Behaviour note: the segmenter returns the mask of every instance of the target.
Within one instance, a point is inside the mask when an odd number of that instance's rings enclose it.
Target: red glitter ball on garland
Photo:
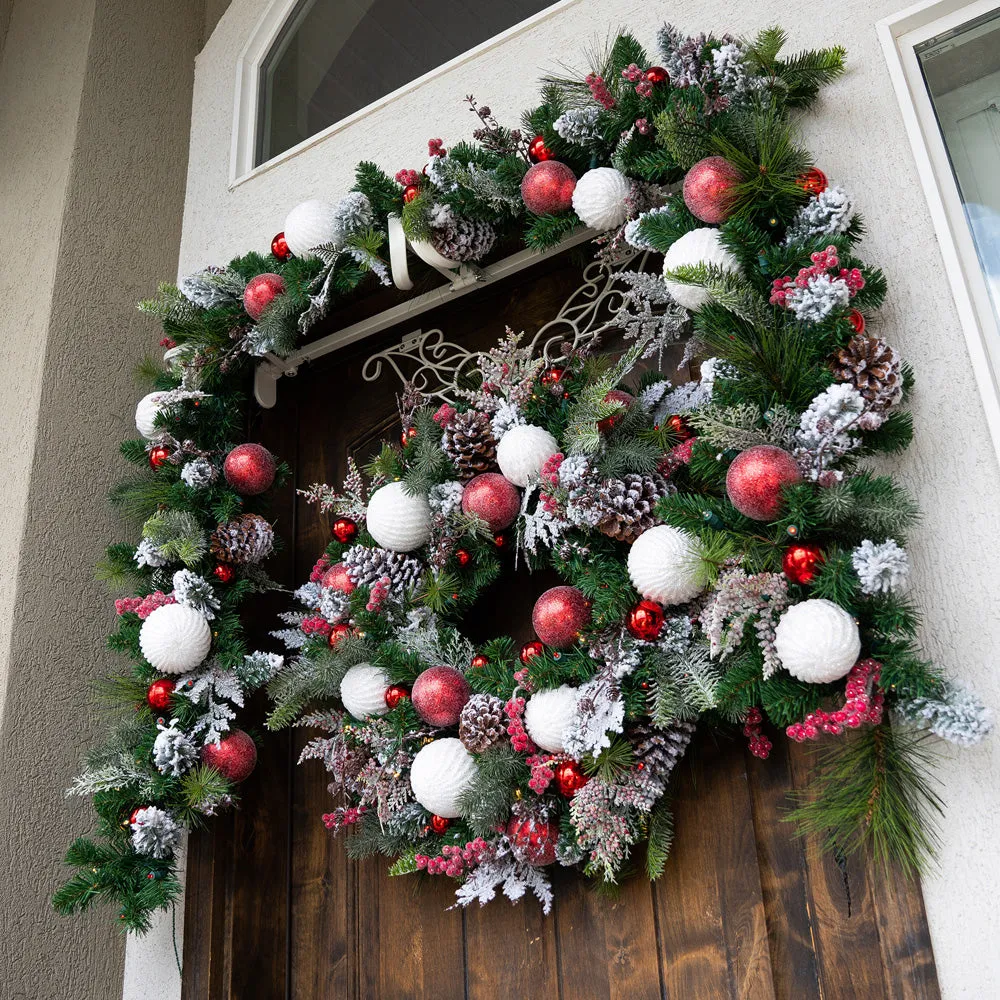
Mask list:
[[[546,146],[544,137],[541,135],[536,135],[530,142],[528,148],[528,153],[529,157],[533,163],[541,162],[553,159],[554,153]]]
[[[221,739],[219,743],[209,743],[202,747],[201,756],[204,763],[218,771],[231,782],[238,783],[246,779],[254,769],[257,759],[257,751],[255,743],[249,735],[241,730],[234,730],[227,736]]]
[[[278,274],[270,272],[255,276],[247,283],[243,296],[244,309],[255,322],[259,320],[263,312],[277,296],[284,293],[286,289],[284,279]]]
[[[770,445],[759,445],[743,451],[732,463],[727,473],[726,486],[728,496],[734,507],[741,513],[754,520],[770,522],[777,518],[782,508],[781,488],[801,481],[801,473],[794,459],[786,450]]]
[[[240,494],[246,496],[255,496],[267,491],[273,484],[276,472],[276,463],[270,452],[260,444],[244,443],[234,448],[227,454],[223,466],[224,475],[227,483]]]
[[[582,770],[578,762],[574,760],[565,760],[555,766],[555,781],[560,794],[567,799],[572,798],[578,790],[584,786],[589,780]]]
[[[526,173],[521,183],[521,196],[527,210],[538,215],[562,213],[570,209],[577,179],[572,169],[560,161],[550,159],[534,164]]]
[[[471,694],[469,683],[461,672],[453,667],[441,665],[429,668],[421,673],[414,682],[411,693],[411,698],[414,708],[421,719],[433,726],[446,727],[457,724],[461,711]]]
[[[669,76],[668,72],[664,67],[654,66],[646,70],[644,76],[647,81],[655,85],[661,84],[669,82]]]
[[[477,515],[485,521],[493,532],[501,532],[515,522],[520,508],[521,496],[516,486],[499,473],[483,473],[472,478],[464,488],[462,498],[462,509],[464,513]]]
[[[540,595],[533,608],[532,623],[536,634],[543,643],[557,649],[567,649],[579,640],[581,631],[590,621],[590,605],[581,591],[575,587],[563,585],[551,588]]]
[[[509,820],[506,831],[514,853],[522,862],[536,866],[544,866],[554,863],[556,859],[556,845],[559,834],[559,822],[554,818],[546,820],[532,815],[515,816]]]
[[[350,594],[355,588],[355,583],[351,580],[346,567],[343,563],[336,563],[326,571],[320,581],[323,588],[330,588],[345,594]]]
[[[785,550],[782,560],[782,569],[785,575],[794,583],[805,585],[811,583],[816,576],[817,568],[824,560],[823,550],[817,544],[799,543],[791,546]]]

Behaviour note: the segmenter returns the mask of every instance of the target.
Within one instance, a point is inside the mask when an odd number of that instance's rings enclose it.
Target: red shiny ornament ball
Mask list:
[[[226,584],[230,583],[236,576],[235,570],[230,564],[220,563],[213,570],[213,574],[221,583]]]
[[[469,552],[463,549],[458,549],[455,553],[456,560],[461,567],[467,566],[471,559]]]
[[[451,820],[447,818],[434,814],[431,819],[430,827],[436,835],[443,835],[449,828],[451,824]]]
[[[528,211],[537,215],[556,214],[569,210],[572,205],[572,197],[577,181],[575,174],[568,166],[556,160],[551,159],[534,164],[526,173],[521,184],[522,199]]]
[[[697,162],[688,170],[683,183],[683,199],[687,207],[696,218],[711,225],[721,224],[731,216],[734,206],[737,185],[743,180],[743,174],[722,156],[710,156]]]
[[[202,762],[218,771],[231,782],[238,783],[249,777],[257,762],[257,749],[251,737],[241,730],[234,730],[228,735],[221,739],[219,743],[209,743],[202,747],[201,754]]]
[[[224,476],[228,484],[239,493],[246,496],[258,495],[269,489],[275,480],[276,464],[274,458],[268,450],[261,445],[252,443],[246,443],[233,448],[227,455],[223,465]]]
[[[565,373],[565,369],[559,367],[553,366],[542,373],[540,380],[543,385],[550,386],[559,383],[562,379]]]
[[[802,190],[811,195],[818,195],[824,191],[828,185],[828,181],[826,176],[822,170],[814,167],[797,178],[796,183]]]
[[[128,820],[128,826],[136,823],[139,812],[148,807],[146,806],[139,806],[134,809],[130,814]]]
[[[487,666],[490,662],[489,658],[482,654],[476,654],[472,659],[470,665],[473,668],[481,669]]]
[[[356,537],[358,530],[357,524],[352,520],[348,518],[340,518],[335,521],[331,527],[331,534],[339,543],[346,544],[351,541]]]
[[[524,644],[519,653],[519,658],[522,664],[526,666],[535,658],[544,654],[545,648],[543,643],[537,640],[533,640]]]
[[[635,637],[644,641],[655,641],[659,636],[664,624],[665,618],[663,607],[659,604],[651,600],[643,600],[630,610],[626,623],[627,630]]]
[[[530,141],[528,148],[528,155],[532,162],[536,163],[551,160],[555,154],[545,144],[545,140],[543,136],[539,135]]]
[[[669,82],[669,75],[666,69],[658,66],[648,68],[644,75],[647,81],[655,85],[661,84]]]
[[[581,632],[590,622],[590,605],[582,592],[576,587],[563,585],[548,589],[536,601],[532,614],[532,625],[540,641],[554,649],[567,649],[577,642]]]
[[[146,699],[150,707],[156,711],[163,712],[170,708],[172,695],[176,686],[174,681],[165,678],[161,678],[153,682],[148,689]]]
[[[818,565],[824,562],[824,555],[822,549],[816,544],[800,543],[791,546],[785,550],[782,560],[782,569],[784,573],[792,582],[803,585],[811,583],[816,576]]]
[[[402,701],[410,697],[410,692],[404,685],[394,684],[387,688],[384,696],[387,707],[391,709],[396,707]]]
[[[355,585],[350,578],[346,566],[342,563],[337,563],[330,567],[323,575],[321,579],[321,586],[325,588],[330,588],[345,594],[349,594],[355,589]]]
[[[772,445],[759,445],[743,451],[732,463],[727,473],[726,488],[729,499],[739,512],[754,520],[770,522],[777,518],[782,508],[781,487],[798,483],[801,479],[800,470],[791,455],[782,449]]]
[[[498,534],[494,536],[494,543],[497,548],[501,548],[505,545],[506,541],[502,534]]]
[[[156,469],[160,467],[170,459],[170,452],[168,448],[162,445],[151,448],[148,454],[148,460],[151,468]]]
[[[519,490],[512,483],[499,473],[483,473],[472,478],[464,488],[462,498],[462,511],[467,514],[474,514],[486,521],[491,531],[495,533],[500,532],[509,527],[516,520],[520,507],[521,498]]]
[[[627,392],[620,390],[612,390],[604,396],[604,402],[617,402],[623,404],[623,409],[598,422],[597,426],[600,433],[607,433],[616,425],[620,422],[624,415],[624,410],[628,408],[634,401],[634,397]]]
[[[560,794],[567,799],[572,798],[578,790],[584,786],[589,780],[582,770],[578,762],[574,760],[567,760],[559,763],[555,768],[555,781]]]
[[[863,314],[858,309],[852,309],[848,315],[848,319],[852,326],[856,334],[863,334],[866,328],[866,322]]]
[[[416,679],[412,687],[411,698],[415,710],[422,720],[433,726],[440,727],[454,726],[458,723],[461,711],[471,694],[469,683],[461,672],[451,666],[436,666],[424,670]]]
[[[556,846],[559,834],[559,822],[554,818],[548,820],[528,815],[526,816],[512,816],[507,825],[506,833],[516,857],[522,862],[536,866],[544,866],[554,863],[556,859]]]
[[[276,296],[285,292],[285,283],[283,278],[275,273],[265,273],[252,278],[247,284],[243,296],[244,308],[248,315],[255,321],[259,320],[264,310],[273,300]]]
[[[402,196],[404,203],[411,203],[419,194],[419,186],[410,184],[404,188]]]
[[[687,421],[683,416],[675,414],[670,416],[667,421],[667,426],[671,433],[682,442],[686,441],[693,437],[694,433]]]
[[[272,255],[282,261],[286,261],[292,257],[292,253],[287,243],[284,232],[282,231],[275,235],[272,240],[270,245]]]
[[[341,641],[351,633],[351,627],[343,622],[332,626],[331,631],[328,637],[328,645],[332,648],[336,647]]]

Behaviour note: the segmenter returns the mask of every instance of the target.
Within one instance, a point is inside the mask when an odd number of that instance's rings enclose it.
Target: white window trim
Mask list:
[[[1000,370],[1000,340],[987,289],[950,163],[915,51],[916,45],[997,9],[1000,0],[979,0],[971,4],[960,0],[926,0],[881,21],[876,26],[907,131],[968,348],[994,447],[1000,457],[1000,392],[997,387]]]
[[[575,4],[581,0],[562,0],[457,56],[353,113],[260,165],[253,166],[258,111],[260,68],[269,50],[299,0],[272,0],[255,26],[237,61],[233,134],[230,161],[229,184],[230,190],[252,178],[274,168],[349,127],[366,116],[417,89],[430,80],[504,43]]]

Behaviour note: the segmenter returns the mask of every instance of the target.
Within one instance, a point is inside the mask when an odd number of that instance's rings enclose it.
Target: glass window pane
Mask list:
[[[255,164],[260,164],[407,83],[553,4],[553,0],[314,0],[303,0],[295,9],[261,65]]]
[[[994,314],[1000,323],[1000,10],[989,14],[922,43],[916,51],[949,157],[988,289]]]

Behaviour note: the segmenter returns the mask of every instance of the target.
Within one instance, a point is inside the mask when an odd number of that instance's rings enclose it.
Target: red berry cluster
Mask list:
[[[480,836],[462,846],[456,845],[446,845],[442,847],[440,856],[434,857],[422,854],[415,854],[415,862],[418,869],[424,870],[429,874],[442,874],[453,877],[459,877],[470,871],[491,856],[492,852],[489,844]]]
[[[743,730],[744,736],[748,738],[749,751],[755,756],[761,759],[767,759],[772,748],[772,743],[762,731],[762,725],[763,717],[760,709],[756,707],[750,707],[747,711],[745,724]]]
[[[774,279],[769,303],[787,308],[789,295],[796,288],[806,288],[811,279],[835,270],[839,267],[839,259],[835,245],[829,245],[825,250],[816,252],[811,255],[812,267],[802,268],[794,278],[788,276]],[[865,285],[865,281],[859,269],[840,268],[836,276],[845,281],[852,299]]]
[[[525,729],[522,718],[526,703],[524,698],[517,697],[509,700],[504,707],[504,711],[508,718],[507,732],[511,739],[512,745],[515,751],[524,753],[534,750],[535,748]]]
[[[603,78],[599,75],[591,73],[586,76],[585,81],[589,88],[594,99],[607,110],[612,109],[615,105],[615,101],[607,87]]]
[[[796,723],[787,727],[786,734],[792,739],[798,742],[817,738],[821,732],[839,736],[845,729],[857,729],[866,721],[876,725],[881,722],[885,695],[877,686],[880,675],[881,664],[870,658],[858,662],[847,675],[846,700],[842,709],[829,713],[819,709],[809,713],[801,723]]]

